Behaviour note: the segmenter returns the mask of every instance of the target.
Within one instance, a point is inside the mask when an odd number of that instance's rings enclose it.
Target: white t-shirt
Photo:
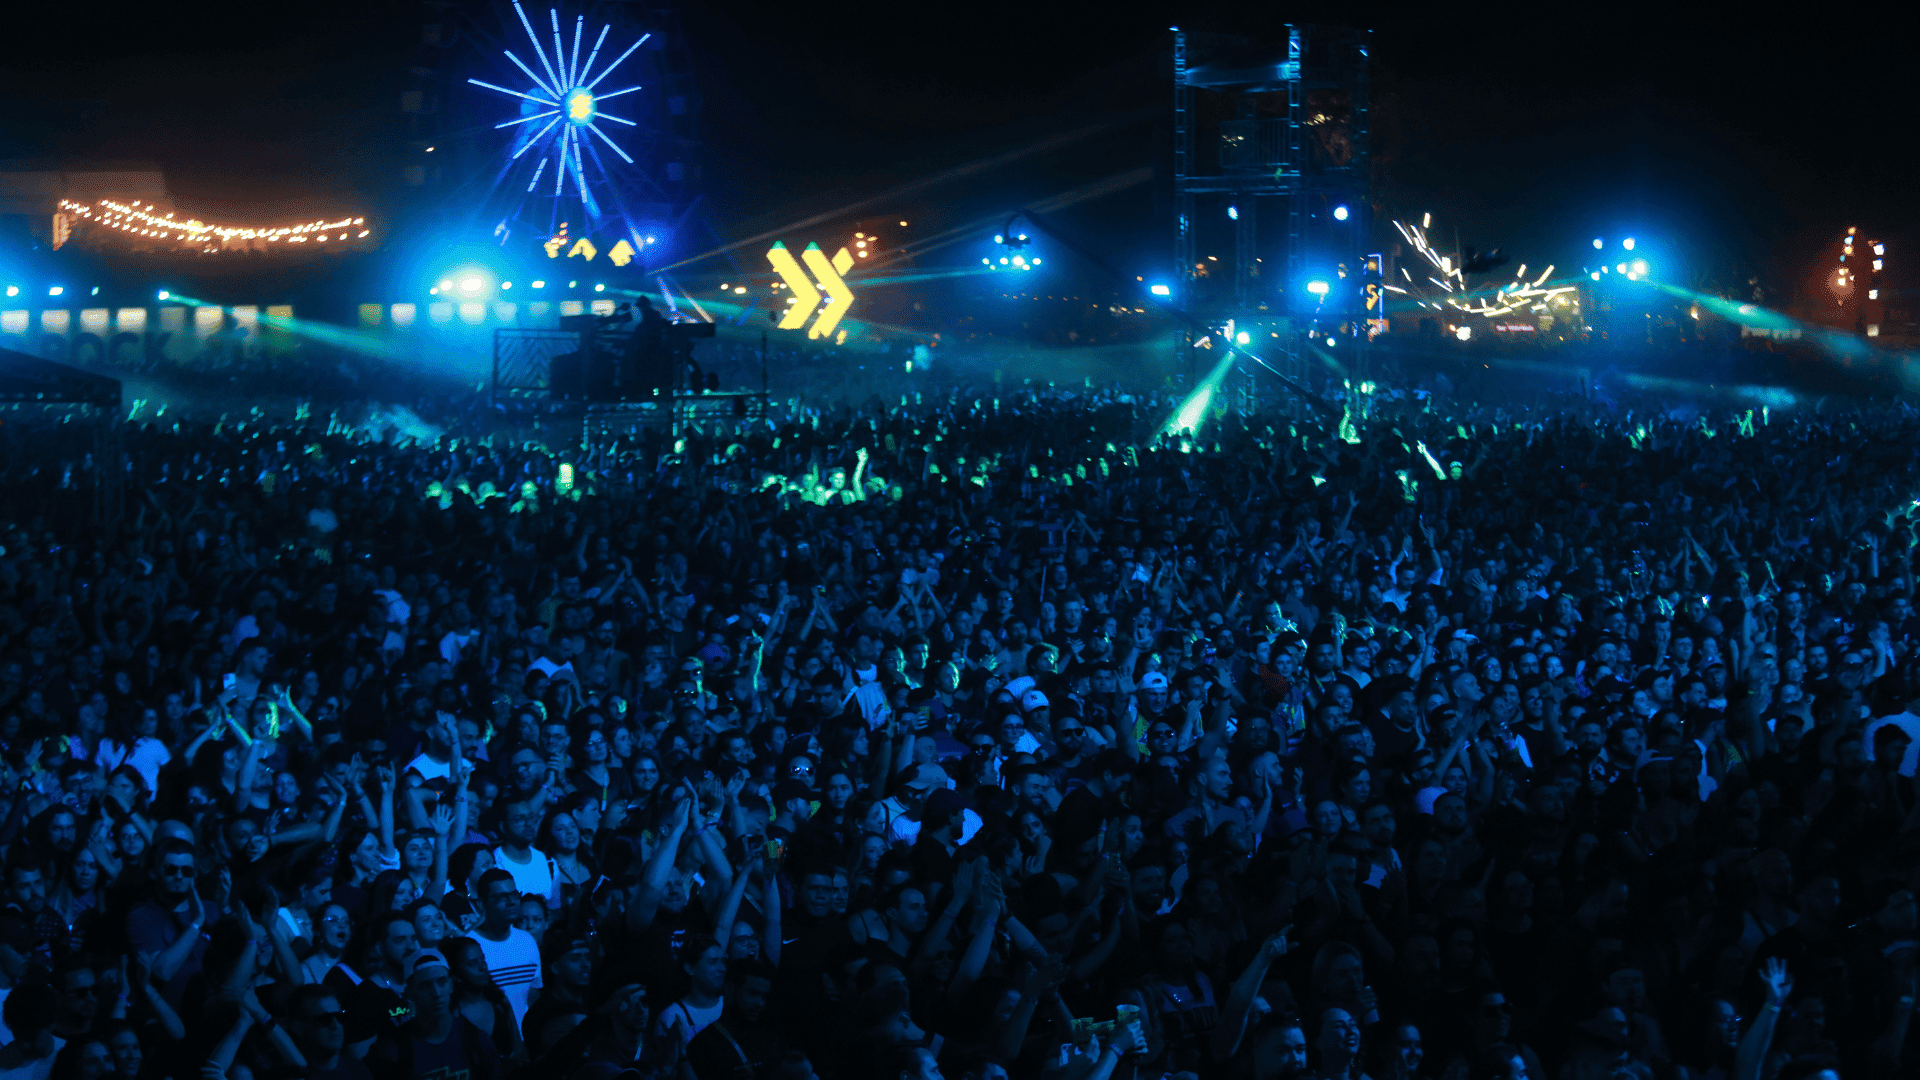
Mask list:
[[[1881,728],[1891,724],[1904,730],[1911,740],[1898,771],[1902,776],[1913,777],[1920,762],[1920,717],[1905,711],[1876,719],[1868,724],[1863,735],[1863,745],[1868,761],[1873,760],[1874,735]]]
[[[171,753],[162,740],[150,737],[135,738],[131,753],[114,741],[102,739],[95,756],[95,763],[109,773],[122,764],[131,765],[145,781],[149,794],[158,791],[158,771],[173,759]]]
[[[464,632],[450,631],[443,636],[439,643],[439,651],[443,659],[450,664],[458,664],[461,657],[461,651],[479,635],[477,629]]]
[[[724,996],[714,1006],[703,1008],[691,1005],[685,997],[677,1000],[662,1010],[656,1024],[657,1034],[664,1034],[670,1030],[680,1030],[683,1047],[702,1031],[720,1019],[724,1009]]]
[[[903,813],[893,818],[889,826],[889,841],[911,846],[916,842],[923,823],[908,818]],[[962,808],[963,819],[962,830],[958,843],[965,846],[983,826],[983,820],[971,808]]]
[[[539,948],[532,935],[516,927],[509,927],[506,940],[493,942],[477,931],[467,935],[481,946],[490,977],[496,987],[502,991],[513,1011],[516,1028],[521,1024],[529,1007],[529,990],[543,986]]]
[[[53,1036],[54,1051],[41,1059],[21,1062],[19,1049],[10,1042],[6,1047],[0,1047],[0,1080],[46,1080],[60,1051],[66,1044],[66,1040]]]
[[[513,876],[516,888],[523,894],[529,893],[546,898],[551,910],[559,907],[559,876],[555,862],[539,849],[530,847],[530,861],[521,864],[510,858],[502,846],[493,851],[496,867],[504,869]]]
[[[892,712],[885,690],[878,682],[868,681],[862,683],[849,693],[845,704],[852,704],[857,707],[871,729],[877,729],[885,725]]]
[[[437,762],[429,754],[422,752],[406,766],[407,771],[417,772],[424,780],[449,779],[451,775],[451,762]]]

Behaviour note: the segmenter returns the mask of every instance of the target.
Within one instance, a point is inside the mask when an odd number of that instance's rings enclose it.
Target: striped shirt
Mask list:
[[[513,1011],[516,1028],[521,1024],[529,1007],[529,991],[543,985],[540,953],[536,941],[529,933],[516,927],[510,927],[506,939],[496,942],[475,931],[467,936],[478,943],[483,953],[489,974],[495,986],[502,991]]]

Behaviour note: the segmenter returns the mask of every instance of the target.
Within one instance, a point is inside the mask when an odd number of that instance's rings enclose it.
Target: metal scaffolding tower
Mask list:
[[[1212,325],[1232,320],[1281,346],[1264,352],[1284,358],[1290,372],[1298,372],[1301,341],[1310,327],[1317,335],[1335,328],[1365,342],[1365,323],[1354,303],[1370,238],[1370,80],[1368,74],[1370,31],[1318,26],[1288,26],[1285,42],[1226,34],[1174,30],[1174,301],[1180,309]],[[1262,200],[1285,199],[1284,231],[1262,227]],[[1331,283],[1324,294],[1305,291],[1309,275]]]

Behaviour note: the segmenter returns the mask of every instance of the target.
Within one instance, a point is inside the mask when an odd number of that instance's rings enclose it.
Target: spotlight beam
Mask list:
[[[1071,131],[1039,140],[1022,148],[968,162],[826,212],[812,215],[687,258],[661,269],[672,270],[819,225],[853,216],[859,211],[878,203],[894,201],[936,185],[999,169],[1013,162],[1075,143],[1114,128],[1139,122],[1155,114],[1151,109],[1140,109],[1086,125]]]

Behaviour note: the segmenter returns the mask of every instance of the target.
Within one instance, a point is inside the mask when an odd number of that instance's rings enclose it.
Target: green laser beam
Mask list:
[[[1162,428],[1162,436],[1174,435],[1184,431],[1198,432],[1218,390],[1234,366],[1237,356],[1235,350],[1229,349],[1221,359],[1177,408]]]

